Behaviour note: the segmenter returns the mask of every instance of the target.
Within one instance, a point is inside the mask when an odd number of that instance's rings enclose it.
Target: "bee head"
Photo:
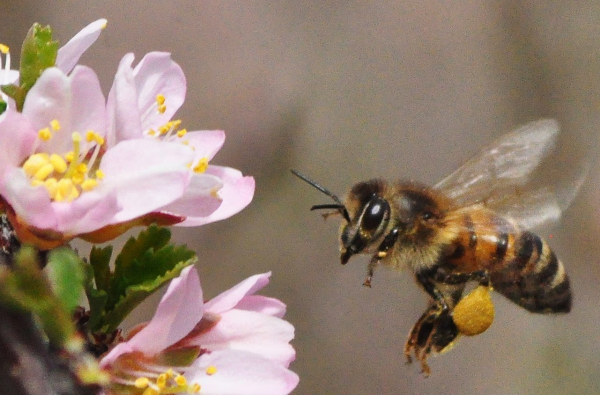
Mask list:
[[[362,252],[383,235],[386,229],[390,219],[391,209],[389,203],[383,196],[385,185],[383,181],[374,179],[369,181],[356,184],[351,190],[348,196],[346,205],[351,220],[346,223],[342,224],[340,233],[341,253],[341,263],[346,264],[350,258],[354,255]]]

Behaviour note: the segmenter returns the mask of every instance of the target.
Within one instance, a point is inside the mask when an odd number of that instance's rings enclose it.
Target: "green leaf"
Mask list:
[[[0,115],[6,111],[7,107],[7,103],[4,101],[0,99]]]
[[[93,270],[89,277],[86,292],[90,305],[90,327],[95,331],[100,331],[108,333],[118,328],[123,319],[142,301],[170,280],[178,276],[183,269],[196,261],[195,253],[184,246],[176,246],[169,244],[171,235],[169,230],[153,225],[144,230],[135,238],[130,238],[116,258],[114,272],[110,272],[109,263],[112,250],[106,249],[93,249],[90,256],[90,262]]]
[[[20,83],[22,88],[27,91],[32,87],[45,69],[55,65],[58,48],[58,41],[52,40],[52,29],[48,26],[41,26],[36,22],[29,31],[23,43],[21,53],[20,76]]]
[[[64,247],[52,250],[48,257],[48,263],[46,267],[48,279],[56,297],[60,300],[69,313],[72,313],[74,309],[78,306],[85,277],[84,273],[83,262],[73,250]]]

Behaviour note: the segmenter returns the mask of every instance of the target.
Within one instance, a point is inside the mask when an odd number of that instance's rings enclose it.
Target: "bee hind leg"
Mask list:
[[[450,348],[458,335],[458,331],[448,310],[440,310],[440,306],[433,302],[415,324],[408,336],[404,349],[404,353],[408,363],[412,363],[413,358],[412,355],[420,362],[423,374],[427,377],[430,375],[431,370],[427,361],[428,356],[433,353],[440,353],[445,351]]]

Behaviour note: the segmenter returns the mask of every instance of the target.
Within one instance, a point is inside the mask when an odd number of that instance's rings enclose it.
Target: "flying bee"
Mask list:
[[[569,280],[563,265],[545,241],[529,230],[545,223],[556,220],[574,197],[584,177],[578,177],[578,182],[562,195],[547,187],[525,189],[532,180],[532,173],[554,147],[559,132],[558,124],[552,120],[540,120],[526,125],[500,138],[454,172],[432,187],[409,181],[387,182],[378,178],[353,185],[344,202],[320,185],[293,169],[294,174],[334,200],[333,204],[314,205],[310,210],[327,209],[334,211],[324,215],[339,214],[343,219],[340,230],[340,245],[341,263],[345,264],[356,254],[371,254],[364,285],[370,287],[375,269],[380,265],[399,270],[407,268],[413,272],[417,282],[430,298],[429,306],[410,331],[404,350],[408,361],[412,362],[412,354],[420,362],[424,374],[429,375],[428,355],[448,350],[460,333],[452,318],[453,309],[462,298],[468,281],[490,287],[513,302],[533,313],[568,313],[571,308],[572,298]]]

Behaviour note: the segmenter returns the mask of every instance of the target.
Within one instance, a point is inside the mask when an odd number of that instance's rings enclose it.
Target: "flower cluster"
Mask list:
[[[80,56],[96,39],[106,24],[106,20],[98,20],[84,29],[58,51],[56,66],[45,69],[28,93],[20,113],[8,99],[8,108],[0,118],[0,146],[8,147],[0,160],[0,193],[8,209],[13,225],[21,239],[48,250],[78,236],[95,242],[109,240],[132,226],[154,222],[187,226],[196,226],[227,218],[243,209],[253,199],[254,178],[243,176],[238,170],[209,164],[224,142],[225,134],[221,131],[187,131],[180,120],[171,118],[184,102],[186,91],[186,81],[182,70],[167,53],[157,52],[149,53],[133,68],[134,54],[125,55],[120,64],[107,100],[102,92],[97,75],[91,68],[77,64]],[[5,68],[2,75],[6,82],[19,76]]]
[[[287,369],[295,356],[295,350],[288,344],[295,334],[293,326],[281,318],[285,312],[285,305],[278,300],[254,294],[268,283],[269,273],[253,276],[204,304],[202,291],[196,269],[189,267],[182,272],[180,277],[172,281],[150,322],[135,330],[127,341],[119,344],[102,358],[101,365],[110,371],[115,384],[112,390],[116,393],[132,388],[145,389],[147,394],[168,394],[182,392],[209,394],[249,394],[264,395],[289,394],[298,384],[298,376]]]
[[[279,300],[254,294],[269,282],[270,272],[252,277],[205,303],[195,267],[196,255],[185,247],[169,245],[170,231],[153,225],[199,226],[231,217],[247,206],[254,196],[255,180],[235,169],[210,163],[225,141],[225,132],[217,130],[188,131],[174,115],[186,99],[186,78],[181,68],[166,52],[150,52],[134,65],[134,54],[127,54],[121,59],[109,94],[105,97],[94,69],[78,64],[82,54],[94,43],[107,23],[103,18],[87,26],[61,48],[51,38],[51,30],[35,25],[23,46],[35,60],[18,71],[11,69],[9,48],[0,43],[0,148],[0,214],[7,217],[19,243],[27,243],[50,253],[40,255],[36,250],[15,259],[15,270],[5,270],[0,277],[0,298],[33,313],[45,312],[38,317],[50,343],[78,362],[70,363],[82,383],[102,386],[105,394],[155,395],[188,393],[286,395],[298,385],[298,376],[287,368],[296,356],[291,344],[295,328],[282,318],[287,307]],[[127,339],[121,339],[120,323],[137,304],[172,279],[151,321],[132,330]],[[112,247],[92,248],[89,258],[81,259],[76,252],[66,247],[57,255],[54,250],[76,237],[92,242],[106,242],[135,226],[148,226],[135,238],[130,239],[111,263]],[[89,308],[76,308],[80,289],[85,289]],[[44,265],[50,268],[51,275],[41,274]]]

